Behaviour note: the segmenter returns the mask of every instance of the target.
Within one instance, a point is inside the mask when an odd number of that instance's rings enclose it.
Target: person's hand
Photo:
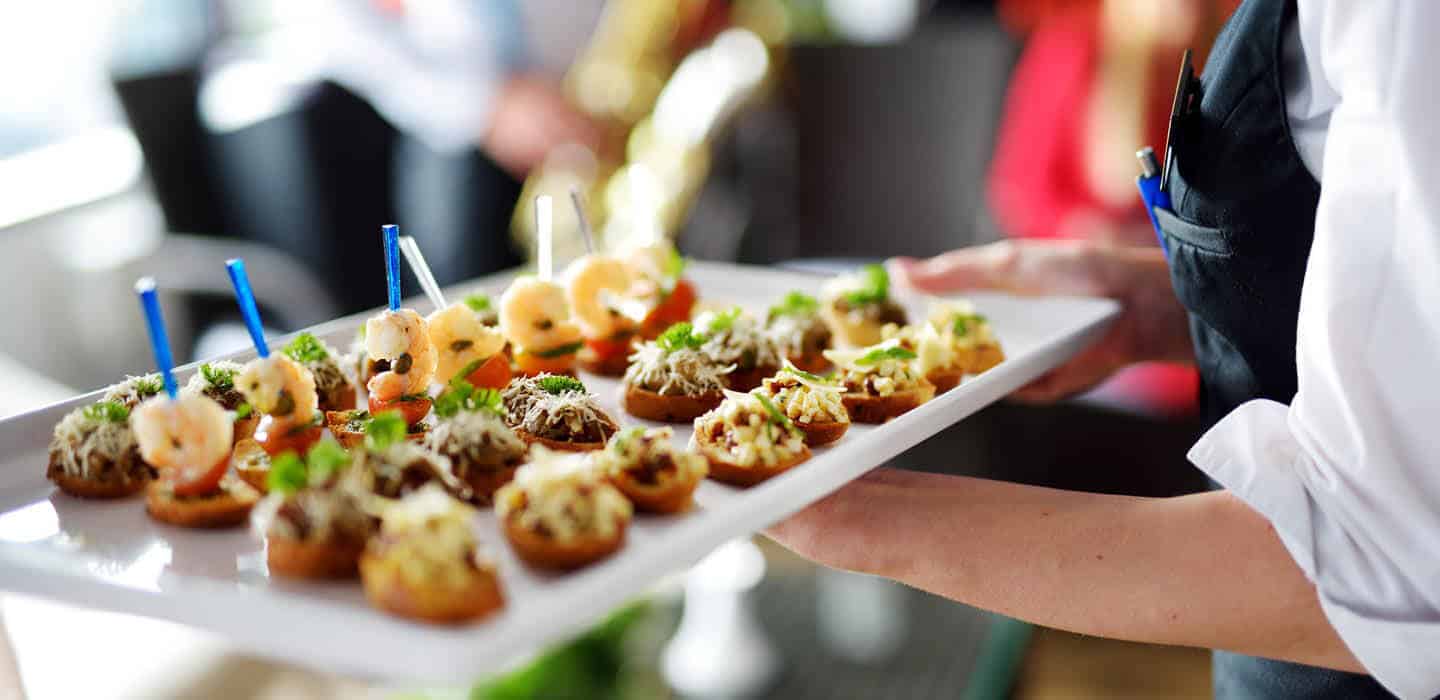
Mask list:
[[[1070,295],[1108,297],[1120,303],[1121,314],[1102,338],[1077,356],[1016,392],[1016,399],[1032,402],[1050,402],[1088,390],[1128,364],[1147,360],[1193,361],[1186,313],[1174,295],[1162,252],[1153,248],[1127,247],[1081,241],[1005,241],[953,251],[925,260],[897,258],[888,263],[896,282],[922,292],[938,294],[988,288],[1023,295]]]
[[[602,144],[602,131],[596,123],[571,104],[557,85],[543,78],[530,76],[517,76],[509,80],[500,90],[488,129],[482,139],[482,149],[498,164],[517,178],[522,178],[531,170],[541,164],[552,149],[565,144],[579,144],[596,153]]]

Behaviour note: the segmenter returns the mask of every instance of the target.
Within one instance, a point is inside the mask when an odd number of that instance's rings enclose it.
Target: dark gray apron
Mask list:
[[[1174,291],[1190,313],[1190,326],[1201,377],[1201,404],[1206,418],[1211,424],[1248,400],[1264,398],[1288,404],[1297,392],[1295,349],[1301,287],[1312,240],[1320,187],[1301,161],[1289,131],[1281,69],[1282,37],[1288,23],[1296,21],[1294,4],[1283,0],[1246,0],[1217,39],[1197,86],[1192,109],[1175,120],[1171,138],[1176,156],[1167,178],[1174,211],[1156,213],[1166,238]],[[1215,696],[1221,698],[1356,698],[1393,697],[1370,677],[1221,652],[1214,653]]]

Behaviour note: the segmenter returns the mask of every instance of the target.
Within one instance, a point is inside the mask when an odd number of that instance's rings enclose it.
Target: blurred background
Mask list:
[[[1004,237],[1102,239],[1154,245],[1134,187],[1136,146],[1162,143],[1179,50],[1206,48],[1236,0],[56,0],[0,3],[0,309],[0,418],[109,383],[150,363],[128,287],[141,272],[162,277],[173,345],[182,363],[244,346],[220,261],[246,256],[267,322],[284,332],[384,303],[379,224],[393,222],[418,239],[443,285],[525,264],[532,246],[528,199],[581,188],[602,240],[671,235],[687,255],[711,260],[841,267],[894,255],[923,256]],[[482,681],[475,697],[1136,697],[1209,695],[1208,654],[1087,639],[1029,627],[879,580],[819,570],[772,547],[735,544],[716,554],[724,571],[754,571],[715,591],[677,581],[513,677]],[[1135,366],[1084,399],[1048,409],[999,404],[904,455],[894,465],[1098,491],[1164,496],[1204,487],[1182,456],[1194,436],[1195,372],[1184,366]],[[9,597],[2,600],[19,676],[34,697],[115,696],[346,697],[379,690],[261,662],[179,627]],[[116,676],[66,673],[77,651],[53,632],[72,624],[94,631],[83,651],[116,665]],[[757,652],[752,674],[738,672],[715,647],[741,640]],[[578,246],[573,214],[557,210],[558,240]]]

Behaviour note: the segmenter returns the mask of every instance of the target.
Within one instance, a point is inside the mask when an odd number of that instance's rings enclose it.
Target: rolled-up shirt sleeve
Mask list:
[[[1360,662],[1387,688],[1404,698],[1440,695],[1440,72],[1440,2],[1421,0],[1364,3],[1300,1],[1300,28],[1309,78],[1335,98],[1324,149],[1317,225],[1303,288],[1297,340],[1298,393],[1289,406],[1261,399],[1243,405],[1215,425],[1191,450],[1190,460],[1270,520],[1297,564],[1314,583],[1327,618]]]

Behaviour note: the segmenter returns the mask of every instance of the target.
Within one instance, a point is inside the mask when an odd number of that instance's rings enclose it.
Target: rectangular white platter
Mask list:
[[[1069,358],[1104,330],[1118,309],[1110,301],[1072,298],[1024,298],[979,293],[970,297],[991,321],[1008,354],[1006,362],[882,427],[855,425],[843,439],[787,473],[746,491],[706,481],[696,494],[697,506],[677,517],[636,516],[623,549],[609,559],[573,574],[551,575],[529,570],[512,555],[488,511],[477,524],[487,551],[497,559],[508,604],[500,614],[476,625],[454,628],[429,626],[392,618],[367,606],[358,583],[310,583],[268,577],[262,542],[245,529],[215,532],[182,530],[149,520],[140,498],[114,502],[81,501],[56,492],[43,476],[51,427],[69,410],[97,399],[99,391],[0,422],[0,590],[30,594],[78,605],[164,619],[212,631],[260,655],[348,675],[400,681],[463,682],[503,667],[540,646],[573,635],[661,577],[687,567],[725,541],[759,531],[1000,398]],[[817,293],[824,277],[766,268],[697,262],[689,270],[704,303],[740,304],[758,315],[791,288]],[[621,425],[647,424],[619,411],[617,380],[581,377]],[[311,329],[343,352],[364,316],[359,314]],[[452,296],[479,290],[498,295],[509,277],[497,276],[449,290]],[[676,440],[689,441],[690,427],[679,425]],[[427,314],[429,302],[413,298],[413,307]],[[182,384],[194,368],[188,365],[179,373]]]

